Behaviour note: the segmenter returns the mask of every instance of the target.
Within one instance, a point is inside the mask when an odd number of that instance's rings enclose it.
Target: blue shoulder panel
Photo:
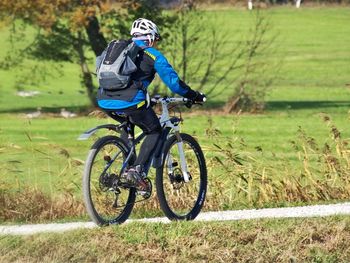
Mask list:
[[[182,87],[181,87],[179,82],[180,80],[178,75],[176,72],[169,63],[163,54],[159,51],[154,48],[149,48],[145,49],[145,51],[149,56],[155,60],[155,64],[154,65],[155,69],[159,76],[166,85],[170,88],[172,92],[176,93],[182,96],[186,94],[188,90]]]

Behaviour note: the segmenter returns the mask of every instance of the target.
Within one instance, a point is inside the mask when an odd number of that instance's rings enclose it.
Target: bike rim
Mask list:
[[[201,182],[201,176],[200,158],[194,147],[189,142],[183,141],[183,147],[188,171],[192,179],[188,182],[184,182],[181,169],[179,153],[176,142],[172,144],[166,157],[163,172],[163,186],[165,198],[168,205],[172,212],[178,216],[183,217],[189,214],[196,204],[200,194]]]
[[[130,189],[118,187],[119,188],[114,187],[112,182],[116,180],[121,170],[124,161],[126,157],[124,151],[114,142],[108,142],[98,149],[93,161],[90,174],[90,195],[95,211],[103,221],[113,223],[123,212],[128,202],[130,194]],[[121,192],[117,194],[116,189]],[[110,163],[110,167],[106,168]],[[114,158],[116,159],[112,162],[111,162]]]

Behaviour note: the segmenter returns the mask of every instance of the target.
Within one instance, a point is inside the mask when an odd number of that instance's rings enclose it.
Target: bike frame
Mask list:
[[[145,167],[146,174],[147,175],[152,163],[154,168],[158,168],[162,163],[163,158],[168,160],[167,166],[169,171],[173,172],[173,165],[171,156],[163,156],[163,149],[165,141],[167,140],[172,130],[177,139],[177,145],[180,157],[180,165],[184,180],[186,182],[190,181],[190,176],[188,172],[182,139],[180,135],[180,128],[179,126],[181,119],[174,117],[170,117],[168,107],[170,103],[182,102],[185,103],[189,100],[185,98],[173,98],[156,96],[150,100],[154,104],[160,103],[162,107],[162,113],[159,118],[159,121],[162,127],[162,132],[156,148]],[[123,129],[127,132],[128,136],[130,149],[120,172],[120,176],[123,173],[135,151],[136,146],[146,135],[145,133],[141,133],[135,140],[134,135],[129,123],[128,121],[118,125],[111,124],[101,125],[88,130],[79,136],[78,140],[86,140],[100,129],[106,129],[118,132]],[[121,153],[117,153],[106,166],[103,172],[105,172],[119,155]]]
[[[172,130],[177,138],[177,145],[179,153],[181,170],[183,174],[185,183],[186,182],[190,181],[190,178],[185,157],[183,143],[180,133],[180,128],[179,126],[181,119],[174,117],[170,117],[168,107],[169,103],[177,103],[181,102],[186,104],[189,100],[185,98],[165,97],[156,96],[150,100],[154,104],[160,103],[162,108],[162,113],[159,119],[162,129],[161,137],[157,144],[156,148],[145,167],[145,171],[147,175],[152,163],[154,168],[158,168],[162,164],[162,160],[167,158],[167,156],[163,156],[163,150],[164,144]],[[129,150],[128,155],[123,164],[120,175],[123,173],[135,151],[136,146],[146,135],[145,133],[141,133],[137,138],[134,138],[133,130],[129,122],[127,121],[119,125],[110,124],[97,126],[81,134],[78,140],[86,140],[100,129],[105,129],[112,130],[119,133],[123,128],[128,135],[129,145]],[[169,156],[167,165],[169,172],[173,171],[173,164],[171,156]],[[117,153],[105,167],[104,172],[108,169],[120,153]]]
[[[186,182],[190,181],[190,178],[185,157],[183,143],[182,139],[180,135],[180,128],[179,126],[181,119],[174,117],[170,117],[168,107],[169,103],[183,102],[187,102],[187,98],[174,98],[166,97],[162,98],[158,97],[152,98],[152,103],[161,103],[162,110],[162,114],[159,118],[160,123],[162,127],[162,132],[157,144],[156,149],[153,153],[149,160],[146,164],[144,168],[147,175],[153,162],[153,167],[157,168],[161,165],[163,158],[168,160],[167,164],[169,172],[173,172],[173,164],[171,156],[163,156],[163,148],[164,144],[172,130],[177,138],[177,145],[179,153],[180,161],[180,165],[184,180]],[[135,151],[136,145],[147,135],[143,132],[134,140],[134,134],[131,133],[131,129],[129,124],[127,124],[126,129],[128,136],[130,149],[127,157],[124,162],[121,170],[120,175],[123,173]]]

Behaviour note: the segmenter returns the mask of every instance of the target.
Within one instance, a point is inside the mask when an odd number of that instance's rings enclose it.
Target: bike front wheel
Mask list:
[[[129,216],[133,208],[136,196],[134,188],[128,188],[118,185],[119,175],[128,152],[128,148],[121,139],[115,136],[105,136],[96,141],[89,152],[85,165],[83,177],[83,190],[85,206],[90,217],[97,225],[106,225],[123,223]]]
[[[171,220],[193,220],[199,213],[203,206],[206,195],[207,187],[207,172],[205,160],[203,153],[197,141],[191,136],[180,132],[183,146],[183,151],[179,145],[179,141],[175,135],[170,137],[166,142],[164,149],[164,156],[162,164],[160,168],[157,168],[156,175],[156,184],[157,194],[161,208],[167,217]],[[181,160],[181,150],[183,152],[185,161],[190,181],[186,182],[184,177]]]

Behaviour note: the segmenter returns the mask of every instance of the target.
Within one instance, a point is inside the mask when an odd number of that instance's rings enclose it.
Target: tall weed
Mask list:
[[[213,128],[210,120],[207,134],[215,142],[207,151],[211,152],[211,156],[208,161],[209,173],[219,174],[221,176],[209,179],[211,184],[208,204],[210,208],[221,209],[240,206],[247,207],[252,206],[257,207],[270,206],[275,204],[322,201],[348,199],[350,195],[349,169],[350,165],[350,151],[348,139],[343,139],[341,133],[327,115],[320,115],[329,131],[329,138],[321,145],[300,127],[295,141],[291,141],[291,147],[298,161],[296,165],[287,160],[273,162],[266,160],[266,154],[253,154],[243,140],[236,135],[223,137],[219,130]],[[256,152],[264,151],[259,147],[255,147]]]
[[[210,139],[208,145],[202,144],[207,162],[209,181],[207,199],[204,209],[209,210],[234,209],[248,207],[280,206],[289,203],[307,203],[319,201],[350,199],[350,151],[349,142],[334,124],[329,116],[323,114],[321,117],[330,135],[321,143],[307,133],[301,126],[294,140],[290,142],[290,152],[287,159],[270,152],[265,152],[261,147],[248,145],[243,138],[237,135],[236,128],[240,123],[233,122],[231,136],[224,136],[220,130],[214,124],[212,119],[208,119],[208,127],[206,131],[206,137]],[[31,175],[38,176],[42,173],[47,173],[45,177],[50,179],[48,189],[42,189],[37,183],[31,184],[20,179],[24,173],[18,170],[23,164],[16,166],[17,163],[1,164],[1,171],[9,171],[10,166],[19,173],[18,179],[11,182],[0,181],[0,221],[40,221],[85,216],[85,211],[81,196],[81,178],[83,161],[73,157],[69,150],[58,145],[48,144],[46,148],[37,148],[37,144],[32,143],[33,137],[28,133],[28,137],[32,145],[29,150],[32,154],[32,171]],[[162,215],[155,192],[149,200],[136,204],[133,215],[138,217]],[[39,158],[44,166],[36,167],[35,162]],[[153,183],[154,176],[153,171],[150,176]],[[16,152],[23,150],[16,147]],[[6,145],[0,148],[7,150]],[[296,161],[290,161],[293,156]]]
[[[41,143],[35,142],[36,138],[29,133],[25,133],[28,140],[28,149],[17,146],[16,151],[12,150],[13,144],[2,146],[5,151],[11,153],[13,159],[2,163],[0,170],[9,178],[0,179],[0,221],[9,221],[36,222],[46,220],[50,220],[61,219],[69,217],[81,217],[86,214],[81,197],[81,173],[84,162],[76,158],[73,158],[68,150],[57,144]],[[27,150],[30,154],[30,159],[24,162],[16,156],[26,153]],[[39,180],[45,179],[45,187],[39,186]]]
[[[5,220],[28,222],[61,219],[67,217],[82,217],[85,213],[85,209],[80,199],[75,196],[72,192],[68,191],[63,192],[53,197],[34,187],[26,186],[19,188],[16,186],[4,183],[0,183],[0,221],[7,221]]]

